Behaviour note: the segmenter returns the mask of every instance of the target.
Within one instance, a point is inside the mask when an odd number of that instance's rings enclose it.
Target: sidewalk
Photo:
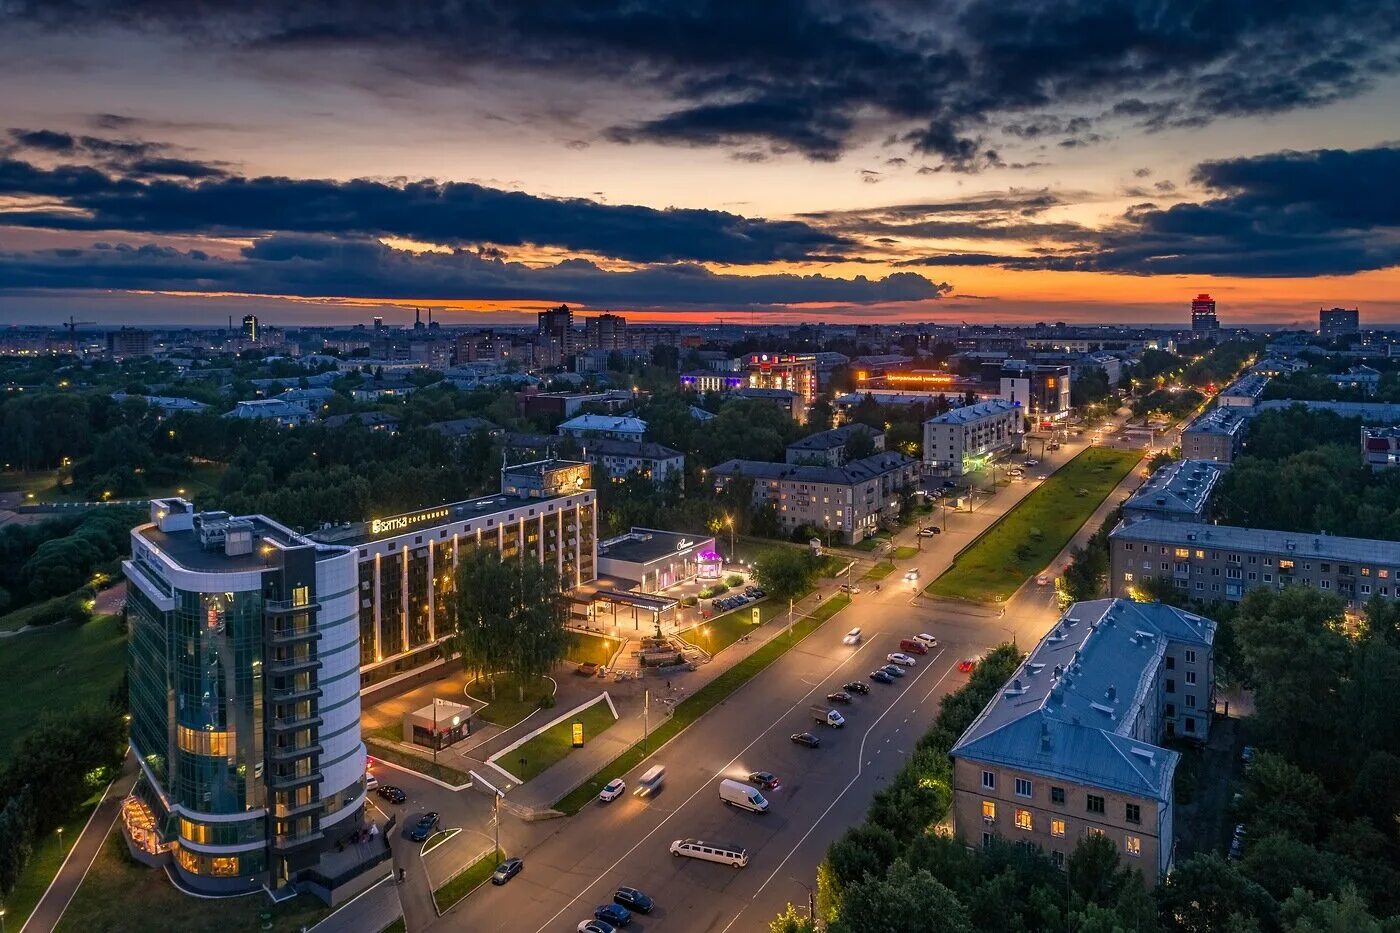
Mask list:
[[[73,843],[58,872],[25,924],[20,929],[20,933],[50,933],[55,928],[120,815],[122,802],[129,793],[136,780],[138,769],[133,757],[127,752],[117,777],[108,788],[80,835]]]

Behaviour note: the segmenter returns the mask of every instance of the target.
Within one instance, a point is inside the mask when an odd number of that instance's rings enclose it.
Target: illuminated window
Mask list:
[[[1066,832],[1066,825],[1064,820],[1060,819],[1052,819],[1051,824],[1051,835],[1055,837],[1063,837]]]
[[[292,605],[297,607],[309,605],[309,587],[306,585],[300,585],[292,588]]]
[[[1175,548],[1175,558],[1189,558],[1191,552],[1186,548]]]
[[[996,815],[996,806],[994,801],[983,800],[982,805],[982,814],[984,821],[989,822],[995,821]]]
[[[229,757],[233,733],[190,729],[184,726],[179,726],[177,732],[179,749],[185,753],[216,757]]]
[[[1086,830],[1086,835],[1090,837],[1101,836],[1105,835],[1104,830],[1097,827],[1088,827]]]
[[[1195,551],[1195,557],[1198,559],[1205,559],[1205,554],[1204,550],[1199,549]]]
[[[209,844],[211,840],[210,828],[203,824],[196,823],[184,818],[180,818],[180,836],[192,842],[203,844]]]
[[[1018,829],[1029,831],[1033,829],[1033,824],[1031,811],[1024,809],[1017,809],[1015,812],[1015,824]]]
[[[1290,559],[1280,559],[1278,563],[1279,570],[1292,570],[1294,567],[1294,561]]]
[[[1134,857],[1141,857],[1141,838],[1133,835],[1125,835],[1125,850],[1128,855]]]

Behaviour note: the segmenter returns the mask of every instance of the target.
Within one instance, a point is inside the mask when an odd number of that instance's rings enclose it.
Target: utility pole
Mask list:
[[[649,726],[649,689],[644,691],[644,730],[643,745],[644,753],[648,752]]]
[[[789,603],[787,634],[790,642],[791,639],[791,633],[793,621],[793,600],[790,596]]]
[[[493,802],[494,843],[495,847],[496,857],[499,858],[501,852],[499,838],[499,816],[501,792],[497,789]]]

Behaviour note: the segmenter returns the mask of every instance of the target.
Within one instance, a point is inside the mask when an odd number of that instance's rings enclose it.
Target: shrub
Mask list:
[[[737,574],[731,574],[724,578],[724,583],[730,588],[741,586],[744,584],[744,576]]]

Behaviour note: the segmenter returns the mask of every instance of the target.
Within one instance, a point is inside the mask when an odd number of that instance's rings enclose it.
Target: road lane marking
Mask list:
[[[787,862],[803,845],[811,834],[843,797],[861,778],[864,768],[858,765],[856,774],[833,800],[792,848],[769,876],[750,898],[750,905],[757,899],[783,868]],[[873,722],[862,737],[861,746],[862,754],[869,734],[892,708],[893,704]],[[737,922],[749,905],[745,906],[720,932],[725,933]],[[935,689],[956,667],[956,660],[935,684]],[[944,653],[941,649],[939,654],[930,660],[930,666],[924,670],[931,670],[931,663]],[[912,681],[908,687],[914,686]]]
[[[535,932],[542,933],[548,929],[586,893],[601,882],[635,851],[646,842],[697,796],[711,786],[714,779],[723,775],[754,745],[762,739],[785,718],[805,702],[818,687],[814,686],[755,736],[751,741],[723,766],[707,779],[691,794],[672,810],[653,828],[582,889],[554,915]],[[827,676],[829,678],[874,641],[864,642],[848,655],[838,661]],[[885,713],[894,707],[892,703]]]

